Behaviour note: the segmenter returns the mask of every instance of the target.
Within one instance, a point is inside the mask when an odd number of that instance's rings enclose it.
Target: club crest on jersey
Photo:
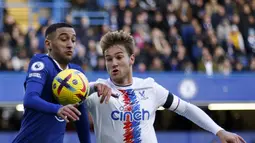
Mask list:
[[[142,100],[147,100],[149,98],[145,96],[145,90],[143,90],[138,92],[139,94],[139,99]]]
[[[39,71],[43,69],[45,68],[43,67],[45,67],[43,62],[38,61],[38,62],[33,63],[31,67],[31,70],[34,71]]]

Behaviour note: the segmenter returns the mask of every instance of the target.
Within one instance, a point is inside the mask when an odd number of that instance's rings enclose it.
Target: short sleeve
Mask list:
[[[25,83],[33,81],[33,82],[37,82],[43,84],[46,82],[47,76],[47,72],[48,74],[47,70],[46,65],[42,60],[35,58],[33,58],[30,62],[28,71]]]
[[[96,106],[95,103],[96,101],[94,100],[98,100],[96,91],[95,93],[91,94],[85,101],[87,108],[89,112],[93,112],[94,107]]]
[[[156,101],[156,106],[159,107],[164,105],[168,97],[169,91],[167,89],[155,82],[153,84],[154,91],[155,89],[156,99],[155,97]]]

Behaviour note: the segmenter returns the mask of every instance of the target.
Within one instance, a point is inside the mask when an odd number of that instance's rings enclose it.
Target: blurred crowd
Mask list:
[[[255,72],[255,0],[116,0],[112,5],[98,6],[95,1],[89,0],[75,0],[72,4],[73,6],[65,17],[64,21],[75,26],[77,34],[77,42],[73,62],[82,66],[85,70],[94,71],[105,71],[105,64],[99,44],[101,36],[112,30],[123,30],[132,34],[136,43],[135,51],[136,61],[134,67],[134,72],[157,71],[186,72],[202,72],[211,75],[215,73],[221,73],[227,75],[236,72]],[[44,46],[44,34],[48,25],[54,22],[50,17],[46,22],[42,23],[39,29],[34,29],[30,28],[25,32],[21,31],[19,25],[12,16],[8,14],[8,9],[6,9],[4,15],[4,28],[2,33],[0,33],[0,70],[11,71],[26,71],[30,58],[36,53],[46,53]],[[76,9],[87,11],[105,11],[109,13],[109,23],[103,24],[99,26],[91,26],[89,17],[81,17],[78,24],[73,25],[73,19],[70,13]]]

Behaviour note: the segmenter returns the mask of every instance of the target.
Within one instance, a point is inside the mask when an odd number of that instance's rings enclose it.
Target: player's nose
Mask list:
[[[66,47],[69,49],[70,49],[74,48],[74,44],[72,40],[71,39],[67,41],[69,42],[66,43]]]
[[[66,46],[69,50],[74,48],[74,44],[70,43],[69,42]]]
[[[114,57],[112,61],[112,66],[115,67],[118,65],[117,61]]]
[[[75,46],[72,45],[68,45],[66,46],[68,50],[74,49],[72,48]]]

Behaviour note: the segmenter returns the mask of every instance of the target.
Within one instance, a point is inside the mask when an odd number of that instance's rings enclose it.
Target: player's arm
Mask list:
[[[41,98],[40,97],[41,93],[43,89],[43,84],[33,81],[29,81],[31,82],[27,82],[26,86],[26,90],[24,100],[24,107],[27,108],[33,109],[37,111],[48,113],[58,114],[57,113],[58,111],[61,107],[61,105],[51,103],[46,101]]]
[[[115,96],[114,92],[113,94],[111,88],[106,85],[107,84],[96,82],[91,82],[89,83],[90,87],[90,91],[89,95],[90,95],[96,92],[98,93],[98,97],[101,97],[100,102],[101,103],[103,103],[105,100],[105,103],[108,103],[111,96]]]
[[[47,68],[45,67],[45,63],[39,59],[38,60],[35,56],[31,61],[29,67],[28,75],[26,79],[25,86],[26,89],[25,94],[24,101],[23,103],[25,108],[29,108],[34,110],[37,111],[50,114],[56,114],[60,117],[61,117],[67,122],[69,122],[69,118],[70,119],[74,121],[79,119],[78,115],[80,115],[80,112],[72,105],[61,106],[61,105],[48,102],[40,97],[42,93],[44,86],[45,86],[48,74]]]
[[[94,93],[96,92],[96,87],[95,86],[96,82],[89,82],[89,86],[90,88],[89,92],[89,96]]]
[[[95,81],[91,82],[89,82],[89,85],[90,89],[88,94],[89,96],[94,93],[97,92],[99,98],[100,97],[101,97],[100,102],[101,103],[103,103],[105,100],[105,103],[108,103],[111,96],[115,96],[115,94],[113,94],[111,88],[106,85],[106,84]],[[77,67],[77,70],[81,71],[85,76],[86,74],[82,68],[81,67]]]
[[[83,103],[77,107],[80,112],[81,112],[80,119],[75,122],[75,124],[77,132],[80,142],[81,143],[89,143],[91,142],[90,137],[90,125],[89,121],[88,114],[87,110],[86,105],[87,104]]]
[[[44,63],[41,61],[36,60],[38,59],[32,59],[30,63],[28,74],[25,85],[25,92],[24,101],[23,103],[25,108],[28,108],[33,109],[37,111],[56,114],[61,107],[61,105],[51,103],[46,101],[41,98],[40,97],[42,93],[44,86],[45,85],[48,72],[46,68]]]
[[[181,99],[173,94],[169,92],[167,98],[167,99],[163,107],[167,109],[175,112],[185,117],[193,122],[202,128],[216,135],[220,130],[224,130],[214,122],[205,112],[196,106]]]
[[[164,105],[162,106],[181,115],[185,117],[193,122],[202,128],[216,135],[220,138],[221,142],[246,143],[244,139],[240,136],[236,134],[229,132],[226,131],[215,123],[206,113],[196,106],[181,99],[174,95],[170,93],[169,93],[166,101]]]
[[[183,100],[171,93],[163,87],[155,82],[154,81],[154,86],[156,94],[156,100],[157,106],[162,106],[166,109],[173,111],[185,117],[193,122],[202,128],[216,135],[217,131],[224,130],[214,122],[206,113],[196,106],[187,102]]]
[[[226,131],[215,123],[206,113],[196,106],[183,100],[171,93],[161,86],[156,83],[155,82],[156,94],[159,97],[157,101],[158,105],[161,105],[168,110],[176,112],[176,113],[185,117],[193,122],[202,128],[216,135],[220,138],[221,142],[231,142],[240,143],[238,142],[246,143],[244,139],[238,135],[233,133],[228,132]]]

